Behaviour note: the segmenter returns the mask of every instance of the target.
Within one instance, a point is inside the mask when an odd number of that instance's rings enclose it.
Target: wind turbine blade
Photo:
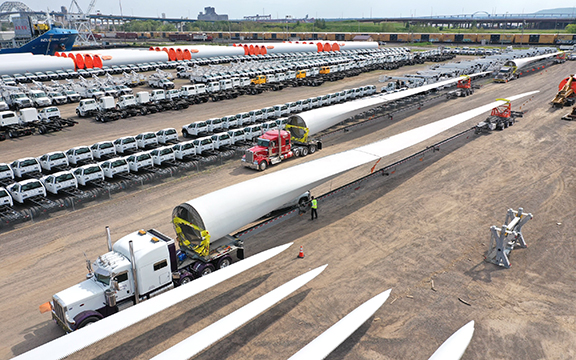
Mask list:
[[[152,358],[152,360],[186,360],[201,352],[219,340],[257,316],[319,275],[328,265],[324,265],[308,272],[290,281],[246,305],[191,336],[169,349]]]
[[[373,315],[384,303],[390,295],[391,289],[383,292],[362,304],[339,321],[299,351],[289,358],[289,360],[319,360],[324,359]]]
[[[458,360],[462,357],[472,338],[474,331],[474,321],[470,321],[447,339],[435,352],[428,360]]]
[[[131,307],[113,315],[47,343],[14,358],[20,360],[28,359],[33,360],[40,359],[44,360],[61,359],[122,330],[164,310],[253,267],[275,256],[290,247],[293,243],[289,243],[262,252],[186,284]]]

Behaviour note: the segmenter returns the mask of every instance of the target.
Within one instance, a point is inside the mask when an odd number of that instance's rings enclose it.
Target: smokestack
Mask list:
[[[106,232],[108,248],[108,251],[112,251],[112,246],[111,235],[109,226],[106,226]]]

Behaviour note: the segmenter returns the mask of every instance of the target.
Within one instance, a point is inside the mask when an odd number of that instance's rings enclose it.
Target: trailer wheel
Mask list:
[[[308,155],[308,151],[309,151],[307,147],[303,147],[301,150],[301,154],[303,157],[307,155]]]
[[[264,160],[259,163],[259,170],[262,171],[266,170],[268,164],[266,164],[268,163]]]
[[[78,329],[91,325],[91,324],[96,322],[100,319],[96,318],[98,317],[92,316],[85,319],[78,325]]]
[[[312,154],[316,152],[316,146],[315,144],[311,144],[310,146],[309,144],[309,153]]]
[[[232,264],[233,261],[231,257],[227,255],[218,260],[216,267],[217,270],[227,267]]]

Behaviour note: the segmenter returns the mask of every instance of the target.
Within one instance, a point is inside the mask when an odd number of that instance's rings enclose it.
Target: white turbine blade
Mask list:
[[[362,304],[339,321],[287,360],[319,360],[324,359],[373,315],[384,303],[390,295],[391,289],[383,292]]]
[[[458,360],[462,357],[472,338],[474,331],[474,321],[470,321],[447,339],[435,352],[428,360]]]
[[[152,360],[186,360],[199,353],[274,305],[275,304],[313,279],[321,273],[328,265],[323,265],[300,276],[279,287],[246,305],[189,337],[176,345],[152,358]]]
[[[19,360],[28,359],[35,360],[40,359],[44,360],[61,359],[143,320],[166,309],[251,268],[275,256],[290,247],[293,243],[289,243],[262,252],[186,284],[131,307],[113,315],[47,343],[14,358]]]
[[[504,100],[498,100],[488,104],[376,142],[351,150],[331,155],[261,176],[212,192],[179,205],[174,209],[173,216],[177,216],[209,232],[213,239],[219,239],[239,229],[296,198],[306,191],[326,182],[343,173],[362,165],[374,162],[381,158],[422,142],[468,120],[490,111],[494,107],[504,104]],[[508,98],[510,100],[515,100],[537,93],[537,90]],[[191,237],[200,235],[187,233],[192,244],[199,239]],[[226,208],[220,205],[226,201]]]

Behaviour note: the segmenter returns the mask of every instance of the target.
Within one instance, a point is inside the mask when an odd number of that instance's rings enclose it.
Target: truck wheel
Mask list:
[[[264,171],[267,167],[268,163],[264,160],[259,163],[259,169],[260,171]]]
[[[189,138],[190,136],[187,130],[183,129],[182,132],[184,138]]]
[[[179,284],[182,285],[186,284],[192,281],[194,279],[190,276],[185,276],[181,278]]]
[[[211,264],[202,264],[204,265],[200,266],[197,272],[197,275],[200,277],[205,276],[215,271],[215,269],[213,265]]]
[[[6,139],[6,135],[3,133],[1,133],[0,136],[0,141],[4,141]]]
[[[304,158],[304,156],[308,155],[309,150],[308,149],[307,147],[303,147],[301,151],[301,154]]]
[[[310,146],[309,144],[309,153],[312,154],[316,152],[316,146],[315,144],[311,144]]]
[[[218,260],[216,267],[218,270],[226,267],[232,264],[233,261],[231,257],[227,255]]]
[[[147,109],[145,108],[141,108],[140,110],[140,114],[143,116],[147,115],[148,113]]]
[[[77,328],[79,329],[90,325],[91,324],[96,322],[100,319],[96,318],[98,317],[92,316],[85,319],[79,324]]]
[[[293,151],[293,153],[295,157],[299,157],[301,155],[300,150],[299,148],[294,148]]]

